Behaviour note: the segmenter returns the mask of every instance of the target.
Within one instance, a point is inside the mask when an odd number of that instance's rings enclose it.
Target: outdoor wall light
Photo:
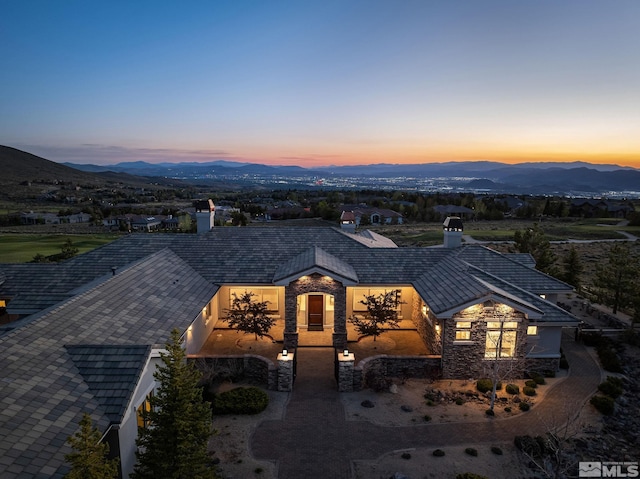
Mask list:
[[[439,333],[440,331],[440,325],[438,324],[436,324],[435,327],[436,332]]]
[[[282,352],[282,357],[287,357],[288,355],[288,351],[287,349],[283,349]]]

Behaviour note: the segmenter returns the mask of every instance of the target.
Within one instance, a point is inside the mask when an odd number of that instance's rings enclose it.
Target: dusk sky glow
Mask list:
[[[584,161],[640,167],[640,0],[440,1],[200,1],[0,0],[0,54],[4,62],[0,76],[0,142],[59,162],[106,164],[127,161],[208,161],[222,159],[278,165],[323,166],[334,164],[415,163],[469,160],[522,161]]]

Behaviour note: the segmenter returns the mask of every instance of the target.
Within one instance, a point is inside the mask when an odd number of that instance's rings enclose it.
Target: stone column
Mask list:
[[[333,347],[339,350],[342,350],[347,347],[346,314],[346,288],[341,283],[337,282],[332,292],[334,296],[334,320],[333,343]]]
[[[353,353],[348,353],[348,355],[344,355],[344,351],[340,350],[338,353],[338,392],[352,392],[354,389],[353,380],[354,376],[355,356]]]
[[[297,312],[297,297],[298,293],[291,283],[285,287],[285,326],[283,336],[284,343],[283,348],[290,350],[296,350],[298,343]]]
[[[294,377],[294,352],[287,352],[287,356],[283,356],[283,353],[278,354],[277,359],[278,366],[277,383],[277,390],[285,392],[292,390]]]

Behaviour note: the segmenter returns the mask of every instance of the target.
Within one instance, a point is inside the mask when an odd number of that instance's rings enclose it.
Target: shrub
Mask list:
[[[613,398],[606,396],[596,395],[591,398],[590,403],[600,412],[605,415],[609,415],[613,414],[614,410],[614,402]]]
[[[430,415],[424,415],[423,418],[425,422],[428,422],[432,420],[430,419],[432,419]]]
[[[410,453],[406,452],[402,454],[401,457],[402,458],[406,460],[411,459],[411,457],[412,457]]]
[[[534,396],[536,395],[536,391],[535,388],[527,386],[526,385],[523,389],[523,393],[527,396]]]
[[[553,370],[548,369],[543,371],[543,376],[546,378],[555,378],[556,374],[557,373]]]
[[[511,407],[505,407],[504,411],[508,413],[511,413],[512,411]]]
[[[491,379],[486,378],[482,378],[477,381],[477,385],[476,386],[478,390],[482,393],[485,393],[492,390],[493,388],[493,383]],[[502,386],[501,382],[498,382],[497,385],[496,390],[501,390]]]
[[[478,456],[478,451],[474,448],[469,447],[465,449],[465,453],[471,456],[475,456],[474,457]]]
[[[599,358],[603,368],[606,370],[611,372],[622,373],[623,369],[616,352],[613,348],[610,341],[606,338],[602,338],[602,340],[597,344],[596,349]]]
[[[528,411],[530,408],[530,403],[524,401],[519,403],[519,409],[524,412]]]
[[[519,394],[519,386],[514,384],[507,384],[505,389],[506,393],[514,395],[515,394]]]
[[[544,377],[540,375],[537,375],[533,377],[533,381],[538,385],[544,385],[546,382]]]
[[[599,391],[610,397],[615,399],[620,396],[623,392],[623,381],[619,378],[608,376],[606,381],[602,383],[598,386]]]
[[[560,359],[559,366],[561,369],[569,369],[569,365],[568,360],[564,357],[563,357]]]
[[[542,452],[540,446],[539,442],[533,437],[528,435],[522,436],[516,436],[514,439],[514,443],[517,448],[523,452],[533,457],[540,457]]]
[[[487,409],[485,412],[486,415],[491,417],[495,416],[495,413],[493,409]]]
[[[445,452],[444,451],[440,449],[437,449],[432,452],[433,456],[437,457],[441,457],[445,456]]]
[[[485,476],[479,475],[474,473],[466,472],[464,473],[458,474],[455,479],[489,479]]]
[[[269,400],[267,393],[256,387],[239,387],[217,395],[213,398],[212,409],[214,414],[257,414],[263,411],[267,407]]]
[[[536,388],[538,384],[533,380],[529,380],[525,381],[525,387]]]
[[[502,455],[503,453],[502,449],[501,448],[496,446],[492,446],[491,448],[491,452],[497,455]]]
[[[464,400],[460,397],[458,397],[457,399],[456,397],[455,404],[458,405],[462,405],[464,404]]]

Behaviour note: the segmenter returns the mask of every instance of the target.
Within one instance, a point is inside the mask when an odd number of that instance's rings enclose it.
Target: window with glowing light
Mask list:
[[[455,340],[458,341],[469,341],[471,338],[470,334],[471,332],[471,321],[456,321]]]
[[[137,421],[138,429],[148,429],[151,425],[150,421],[145,417],[144,412],[148,412],[151,411],[151,404],[150,400],[154,395],[154,391],[151,391],[146,397],[144,401],[138,406],[137,411]]]
[[[517,322],[487,322],[487,328],[485,354],[485,358],[490,359],[498,359],[511,358],[515,356],[517,332],[516,334]]]

